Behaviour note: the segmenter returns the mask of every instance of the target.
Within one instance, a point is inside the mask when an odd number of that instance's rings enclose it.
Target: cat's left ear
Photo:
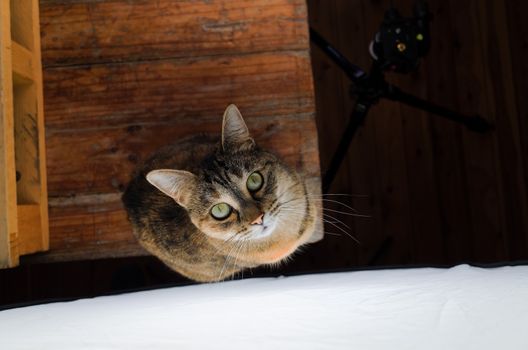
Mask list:
[[[161,169],[159,170],[154,170],[149,172],[146,177],[147,181],[157,188],[162,192],[172,198],[185,209],[188,205],[197,183],[197,176],[187,171],[166,169]]]
[[[224,151],[231,149],[239,151],[248,150],[255,146],[254,140],[250,137],[248,129],[240,112],[234,104],[230,104],[226,109],[223,116],[222,133],[222,147]]]

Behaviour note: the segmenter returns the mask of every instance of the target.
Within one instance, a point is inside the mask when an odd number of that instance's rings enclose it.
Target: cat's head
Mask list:
[[[210,237],[227,242],[247,241],[261,247],[286,238],[291,239],[312,233],[315,210],[303,180],[296,172],[283,164],[274,155],[259,148],[249,134],[248,129],[237,107],[230,104],[224,113],[222,129],[222,139],[217,151],[203,162],[196,173],[181,170],[165,169],[153,170],[147,174],[147,180],[161,191],[172,198],[181,206],[186,209],[194,225]]]

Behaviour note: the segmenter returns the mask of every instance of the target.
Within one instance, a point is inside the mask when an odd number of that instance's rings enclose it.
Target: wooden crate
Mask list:
[[[47,250],[49,245],[44,126],[42,80],[38,0],[2,0],[0,6],[0,146],[0,268],[18,266],[19,256],[40,251]]]

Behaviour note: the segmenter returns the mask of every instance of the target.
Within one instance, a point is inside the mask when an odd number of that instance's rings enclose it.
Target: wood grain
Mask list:
[[[16,243],[17,237],[16,187],[16,181],[14,169],[15,165],[14,138],[13,96],[11,39],[10,22],[10,11],[8,2],[4,1],[0,3],[0,16],[1,20],[0,25],[0,268],[15,266],[18,264],[18,252]]]
[[[160,148],[177,140],[196,133],[207,133],[219,136],[221,128],[221,116],[213,121],[198,120],[194,122],[164,124],[136,126],[102,130],[88,130],[74,134],[66,133],[56,134],[48,139],[48,181],[49,195],[53,198],[89,194],[122,191],[127,183],[134,168],[151,153]],[[277,153],[289,163],[310,175],[317,175],[319,171],[317,160],[317,145],[311,134],[315,132],[311,117],[301,118],[286,117],[261,119],[252,121],[251,114],[248,119],[248,125],[256,140],[261,145]],[[63,152],[64,148],[69,149],[67,153]]]
[[[426,118],[430,124],[430,132],[432,151],[430,158],[433,162],[434,176],[430,186],[437,189],[438,216],[440,220],[436,223],[441,231],[442,240],[431,241],[432,245],[426,250],[422,250],[423,254],[428,254],[430,249],[443,252],[447,261],[467,258],[472,256],[472,243],[474,231],[472,231],[471,221],[467,219],[470,214],[464,154],[462,146],[462,133],[463,126],[432,114],[426,114]],[[450,14],[450,5],[446,2],[435,2],[431,8],[436,19],[431,25],[431,34],[436,39],[432,42],[431,51],[424,61],[425,74],[430,78],[424,79],[427,89],[426,99],[456,111],[462,112],[459,107],[457,95],[461,94],[452,68],[455,64],[453,57],[454,46],[445,40],[437,40],[448,28],[454,27]],[[427,237],[431,234],[426,227],[422,227],[422,232],[416,233]],[[452,37],[459,38],[455,33],[448,32]],[[433,238],[436,228],[431,228]],[[436,259],[436,263],[442,262]]]
[[[47,139],[48,185],[50,204],[51,252],[34,259],[53,260],[111,257],[145,253],[135,243],[119,199],[135,167],[158,148],[197,133],[220,135],[222,112],[229,103],[237,104],[257,142],[281,156],[286,161],[318,184],[319,166],[310,59],[308,51],[306,9],[303,1],[180,1],[134,2],[117,0],[105,2],[86,1],[41,1],[42,45]]]
[[[24,255],[42,251],[45,250],[42,237],[43,233],[43,228],[41,225],[41,209],[39,204],[23,204],[17,205],[18,223],[18,247],[20,255]]]
[[[235,103],[249,116],[269,117],[275,115],[313,113],[313,94],[311,84],[310,60],[307,52],[291,52],[252,54],[243,56],[173,60],[74,67],[49,68],[44,71],[46,127],[49,133],[54,133],[58,130],[72,132],[90,129],[159,123],[182,122],[205,118],[218,119],[227,103]]]
[[[41,2],[41,25],[44,66],[71,65],[173,58],[237,55],[256,52],[275,52],[283,50],[306,50],[308,43],[307,37],[306,8],[303,0],[286,1],[282,0],[254,1],[250,0],[174,1],[170,0],[142,1],[115,0],[111,1],[64,1],[46,0]]]
[[[33,0],[31,12],[33,18],[32,25],[34,68],[34,82],[36,102],[36,110],[37,116],[36,121],[38,132],[38,151],[40,195],[39,201],[41,225],[41,236],[42,250],[47,250],[49,247],[49,225],[48,202],[47,179],[46,141],[44,107],[43,76],[42,63],[40,28],[39,1]]]
[[[34,51],[36,43],[39,39],[34,34],[34,26],[39,29],[38,20],[35,22],[38,17],[38,5],[36,1],[32,0],[9,0],[11,15],[11,34],[12,40],[20,44],[30,51]]]
[[[343,103],[344,97],[340,88],[344,78],[342,72],[335,65],[324,58],[324,55],[317,46],[312,46],[312,53],[314,61],[315,85],[324,88],[317,91],[316,96],[317,113],[327,117],[318,119],[318,129],[321,130],[319,142],[319,147],[323,156],[321,160],[321,168],[326,169],[339,140],[337,136],[345,128],[347,119]],[[321,201],[325,209],[324,213],[326,238],[317,247],[317,251],[326,258],[321,260],[321,264],[328,268],[334,268],[341,263],[351,266],[357,265],[358,245],[356,241],[348,237],[342,230],[346,229],[345,225],[353,228],[353,222],[349,216],[334,211],[340,211],[344,208],[333,201],[338,199],[343,202],[343,198],[335,198],[331,196]],[[312,26],[333,43],[338,41],[338,36],[335,28],[330,24],[337,22],[337,10],[333,3],[329,6],[327,2],[311,1],[310,5],[312,9],[310,13]],[[348,162],[344,162],[329,191],[331,193],[347,193],[349,180],[350,168]],[[348,234],[355,236],[355,232],[348,232]],[[344,261],[340,261],[342,256],[346,257]],[[345,197],[345,203],[349,199]]]
[[[510,43],[508,36],[507,17],[505,4],[491,1],[486,1],[484,6],[479,7],[481,21],[485,24],[480,32],[481,47],[488,53],[483,61],[485,69],[490,73],[489,78],[485,80],[485,91],[490,110],[490,114],[494,116],[496,127],[496,136],[498,141],[495,146],[499,174],[498,178],[503,208],[503,226],[510,234],[505,237],[502,232],[494,234],[494,239],[502,243],[503,254],[511,256],[515,259],[520,259],[524,256],[528,229],[528,206],[526,194],[527,188],[524,163],[526,158],[522,151],[522,139],[527,136],[520,134],[519,115],[515,99],[515,90],[513,78]]]
[[[34,78],[34,71],[33,56],[31,52],[23,46],[16,42],[12,42],[11,46],[12,52],[12,59],[13,79],[15,84],[24,84],[31,83]]]
[[[528,124],[528,101],[525,97],[528,90],[528,79],[525,78],[528,76],[528,68],[525,63],[528,58],[528,43],[526,39],[528,36],[528,25],[526,25],[525,14],[528,13],[528,3],[524,1],[516,0],[505,2],[507,18],[506,25],[508,25],[509,39],[509,46],[511,50],[511,57],[514,89],[518,120],[517,123],[520,148],[520,153],[523,157],[525,193],[524,197],[528,199],[528,162],[525,158],[528,153]],[[528,233],[526,233],[524,240],[525,244],[519,244],[512,240],[510,244],[516,244],[516,253],[528,251]]]

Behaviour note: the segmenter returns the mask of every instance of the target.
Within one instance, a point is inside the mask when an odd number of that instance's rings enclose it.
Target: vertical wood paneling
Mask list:
[[[525,154],[523,158],[521,143],[521,137],[528,137],[519,133],[519,116],[515,100],[510,44],[505,6],[504,2],[488,1],[478,3],[480,36],[482,50],[485,54],[483,61],[485,70],[489,73],[486,80],[486,95],[489,106],[489,113],[495,116],[496,130],[496,140],[495,147],[497,155],[498,179],[502,197],[503,213],[503,227],[497,240],[502,238],[505,251],[504,255],[516,259],[520,259],[525,251],[526,241],[526,234],[528,230],[528,207],[525,194],[526,190],[524,168]]]
[[[468,199],[470,220],[473,231],[472,247],[473,253],[472,258],[478,261],[490,261],[503,260],[505,256],[503,235],[504,225],[504,200],[500,187],[500,175],[496,145],[498,136],[497,131],[482,136],[462,129],[462,151],[465,157],[464,166],[466,174],[466,185],[468,192]],[[459,45],[454,54],[454,63],[458,92],[459,110],[465,114],[477,113],[495,123],[500,122],[494,112],[491,99],[495,99],[488,89],[490,76],[483,56],[488,54],[481,44],[482,19],[479,14],[483,4],[477,1],[460,3],[452,0],[450,5],[453,29]],[[474,13],[475,16],[468,17],[462,13]]]
[[[405,105],[400,103],[399,107],[402,115],[405,150],[405,155],[410,208],[410,220],[412,227],[413,260],[417,263],[424,264],[438,264],[445,261],[445,239],[442,229],[439,207],[439,198],[433,153],[434,148],[431,130],[431,126],[434,122],[428,113]],[[423,64],[418,71],[410,75],[391,77],[393,82],[403,90],[427,100],[429,87],[425,78],[428,74],[428,66]],[[412,10],[413,0],[399,1],[402,6],[403,15],[409,15]]]
[[[524,18],[528,10],[524,2],[432,0],[428,3],[433,14],[431,50],[418,72],[404,76],[387,74],[389,80],[407,91],[468,115],[480,114],[496,124],[496,130],[486,135],[477,134],[456,123],[395,103],[383,102],[372,109],[365,125],[356,136],[335,186],[353,193],[366,194],[371,200],[362,209],[371,211],[373,223],[366,225],[355,223],[356,234],[364,239],[366,246],[360,249],[358,263],[365,262],[361,252],[375,250],[387,236],[394,240],[389,253],[375,264],[400,264],[404,263],[449,264],[467,261],[480,262],[528,259],[527,206],[528,102],[525,96],[527,91],[528,27]],[[319,13],[332,6],[337,7],[336,20],[319,30],[333,35],[333,43],[355,63],[366,66],[370,60],[366,44],[374,35],[390,2],[369,0],[355,1],[336,0],[332,2],[309,3],[309,10]],[[344,80],[341,85],[320,79],[316,81],[321,158],[330,159],[329,153],[340,134],[339,129],[344,123],[342,115],[335,115],[337,99],[341,98],[345,113],[353,106],[347,95],[349,82]],[[409,16],[413,0],[394,1],[403,15]],[[314,53],[314,75],[319,74],[327,59]]]
[[[528,26],[526,23],[526,14],[528,14],[528,2],[520,0],[512,0],[505,2],[506,10],[506,24],[508,27],[509,41],[509,45],[511,52],[511,57],[515,98],[515,104],[517,109],[518,123],[518,129],[521,157],[523,161],[524,171],[524,184],[525,190],[524,197],[528,199],[528,136],[528,99],[526,98],[528,90],[528,65],[525,63],[528,62]],[[525,252],[528,248],[528,233],[525,232],[524,245],[518,243],[516,249]],[[522,196],[524,194],[518,193]]]
[[[376,170],[376,165],[371,156],[372,152],[376,152],[373,139],[374,128],[360,128],[352,141],[348,151],[349,156],[345,160],[341,173],[346,173],[348,177],[345,182],[345,186],[334,188],[334,192],[344,194],[348,193],[352,196],[337,196],[337,199],[356,209],[357,213],[370,217],[357,216],[346,216],[342,218],[351,228],[349,229],[359,241],[357,253],[358,265],[367,265],[383,244],[385,238],[378,227],[381,222],[375,218],[376,214],[376,205],[380,199],[371,195],[378,185],[373,174]],[[363,3],[359,1],[336,1],[336,26],[338,30],[338,39],[335,44],[349,60],[363,69],[368,70],[371,62],[369,58],[362,54],[368,46],[370,39],[367,35],[366,20]],[[349,121],[356,101],[354,97],[350,95],[351,81],[342,73],[341,88],[343,92],[344,99],[342,100],[345,122]]]
[[[391,243],[385,255],[381,257],[380,263],[385,264],[393,263],[404,264],[412,261],[412,235],[410,217],[409,193],[408,189],[404,139],[401,113],[398,105],[393,102],[383,100],[370,111],[365,127],[374,129],[371,141],[375,150],[376,157],[369,160],[375,163],[375,171],[372,175],[377,183],[377,192],[371,195],[378,200],[377,207],[372,219],[380,222],[380,232],[386,242],[388,239]],[[389,1],[375,1],[366,9],[365,33],[369,42],[378,30],[385,11],[389,5]],[[367,48],[364,53],[368,53]]]
[[[462,146],[462,126],[435,115],[427,114],[430,123],[433,146],[433,152],[431,156],[435,171],[434,185],[438,194],[438,207],[440,218],[440,228],[444,237],[447,259],[464,261],[472,259],[472,230],[468,197],[468,191],[464,163],[464,152]],[[437,2],[431,3],[431,8],[434,18],[431,28],[432,41],[431,50],[423,63],[427,73],[422,78],[427,85],[427,92],[426,99],[459,112],[459,106],[457,102],[458,86],[456,80],[457,73],[453,56],[454,44],[457,39],[452,30],[453,26],[448,2]],[[422,235],[428,235],[428,231],[425,227]]]
[[[322,169],[326,169],[339,139],[331,136],[340,134],[346,125],[346,117],[343,102],[346,98],[344,91],[340,88],[344,78],[342,72],[332,63],[327,60],[322,52],[316,47],[312,46],[312,57],[315,87],[324,87],[316,93],[316,106],[317,114],[325,117],[317,119],[318,123],[318,130],[326,130],[320,134],[319,147],[325,155],[320,159]],[[338,220],[350,226],[350,219],[346,216],[327,210],[323,215],[326,222],[325,227],[327,234],[325,241],[310,249],[311,252],[316,250],[318,254],[327,256],[326,265],[334,268],[343,264],[350,266],[356,265],[357,253],[358,248],[356,242],[348,237],[339,227],[344,227]],[[338,42],[337,28],[331,24],[337,22],[337,12],[336,1],[309,1],[310,10],[309,14],[310,22],[328,41]],[[330,191],[332,193],[348,192],[348,180],[350,176],[347,165],[343,165],[342,170],[336,178]],[[326,209],[335,210],[344,209],[329,201],[324,200]],[[331,200],[337,200],[346,202],[346,198],[327,197]]]

